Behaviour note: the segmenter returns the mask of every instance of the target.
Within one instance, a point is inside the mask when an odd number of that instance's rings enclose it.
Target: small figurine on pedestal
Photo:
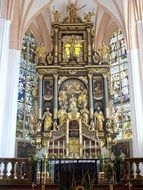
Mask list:
[[[54,10],[52,13],[54,17],[54,22],[59,22],[60,16],[61,16],[58,10]]]
[[[97,109],[94,114],[95,119],[96,123],[96,130],[101,131],[103,131],[103,123],[105,119],[103,113],[98,105]]]
[[[52,64],[53,60],[53,56],[51,52],[50,51],[47,55],[46,59],[49,66],[49,64]]]

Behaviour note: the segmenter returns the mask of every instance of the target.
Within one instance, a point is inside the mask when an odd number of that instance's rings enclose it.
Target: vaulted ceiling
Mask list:
[[[52,12],[54,9],[60,11],[62,17],[66,16],[66,7],[70,2],[76,3],[76,7],[81,8],[78,12],[79,16],[83,17],[84,13],[88,13],[89,11],[94,12],[95,15],[92,20],[94,24],[95,34],[95,39],[96,41],[95,46],[99,44],[103,40],[108,41],[110,35],[116,28],[120,28],[124,33],[125,29],[125,26],[127,15],[125,15],[128,9],[128,0],[15,0],[14,11],[14,20],[13,25],[19,25],[19,28],[21,33],[19,37],[20,42],[26,30],[29,28],[32,30],[38,42],[43,41],[48,50],[51,48],[50,41],[51,23],[53,20],[53,16]],[[15,19],[19,17],[19,22]],[[17,28],[15,27],[13,26],[13,28]],[[13,34],[13,29],[12,32]]]

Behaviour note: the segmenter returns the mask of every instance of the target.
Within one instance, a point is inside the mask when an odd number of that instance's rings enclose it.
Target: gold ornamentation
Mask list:
[[[85,190],[84,186],[77,186],[75,190]]]
[[[108,61],[109,60],[110,50],[110,46],[108,46],[103,40],[98,50],[99,53],[102,59],[102,61]]]
[[[44,43],[40,43],[36,48],[36,54],[38,58],[38,60],[43,59],[41,60],[45,59],[47,51],[46,53],[46,49],[44,45],[42,44]]]

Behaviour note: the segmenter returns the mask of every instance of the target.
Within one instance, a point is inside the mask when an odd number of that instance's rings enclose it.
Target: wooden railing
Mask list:
[[[8,185],[23,184],[28,185],[29,183],[29,188],[31,184],[32,186],[32,178],[31,174],[32,169],[31,162],[27,159],[6,158],[0,158],[0,190],[3,184],[4,185]],[[120,179],[119,184],[116,184],[113,189],[115,190],[118,189],[128,189],[129,186],[132,186],[131,190],[132,189],[140,189],[139,186],[143,189],[143,158],[127,158],[121,163],[120,172]],[[102,184],[98,184],[99,189]],[[52,183],[51,186],[52,188]]]

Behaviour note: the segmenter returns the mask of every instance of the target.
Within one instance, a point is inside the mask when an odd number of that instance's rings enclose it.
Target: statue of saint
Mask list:
[[[82,121],[86,123],[87,125],[89,122],[89,111],[86,107],[85,105],[81,111]]]
[[[53,12],[52,10],[53,17],[54,15],[54,20],[55,22],[59,22],[60,16],[60,14],[58,10],[54,10]]]
[[[83,92],[82,90],[78,98],[78,106],[81,107],[81,106],[85,108],[87,105],[87,90],[83,89]]]
[[[46,54],[47,53],[46,50],[45,45],[44,47],[43,43],[40,43],[36,48],[36,53],[38,60],[38,62],[42,62],[40,61],[45,62]]]
[[[103,40],[98,50],[99,53],[101,57],[102,61],[108,61],[110,53],[110,46],[108,46]]]
[[[105,119],[103,113],[98,105],[96,112],[95,110],[94,116],[96,123],[96,130],[101,131],[103,130],[103,123]]]
[[[52,115],[50,111],[49,112],[49,108],[47,108],[43,115],[42,119],[44,122],[44,130],[45,132],[49,132],[51,129],[53,121],[52,120]]]
[[[76,3],[72,3],[68,5],[67,8],[67,13],[69,13],[69,22],[74,23],[76,18],[76,13],[78,10],[75,4]]]
[[[60,126],[61,125],[66,121],[67,117],[67,113],[63,106],[61,106],[61,107],[58,111],[58,117]]]
[[[35,134],[37,129],[37,119],[35,114],[31,114],[29,117],[29,130],[31,134]]]
[[[72,96],[69,101],[69,111],[72,112],[78,112],[77,101],[77,99],[74,95],[73,93]]]

